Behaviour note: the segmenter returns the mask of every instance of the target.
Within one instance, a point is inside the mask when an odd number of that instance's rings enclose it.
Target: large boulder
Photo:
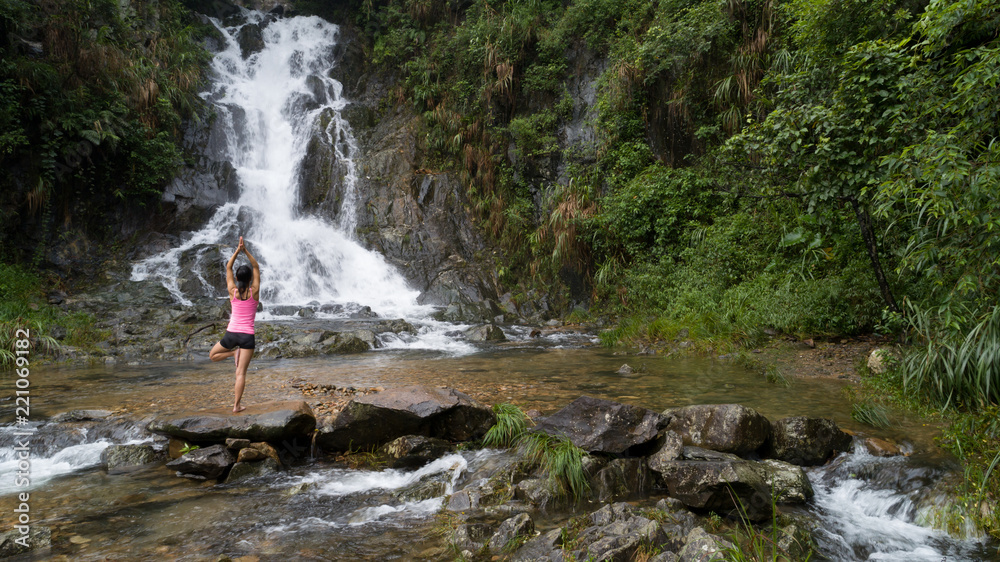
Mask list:
[[[533,430],[567,438],[575,445],[591,453],[603,453],[616,455],[629,454],[641,454],[641,450],[655,442],[658,433],[670,419],[651,410],[612,401],[584,396],[575,400],[557,412],[539,422]]]
[[[768,419],[753,409],[737,404],[721,404],[719,405],[694,405],[665,411],[664,415],[672,416],[668,429],[680,434],[685,445],[693,446],[741,455],[752,453],[762,446],[770,435],[771,425]]]
[[[310,407],[303,401],[290,401],[286,402],[272,402],[251,406],[239,414],[234,414],[227,409],[212,410],[152,421],[147,428],[152,432],[196,443],[224,443],[227,438],[238,438],[279,443],[309,434],[315,429],[316,419]]]
[[[759,473],[753,461],[747,461],[733,454],[711,451],[694,447],[685,447],[683,457],[677,460],[663,462],[657,468],[671,496],[680,500],[689,508],[715,512],[725,516],[739,516],[744,513],[750,520],[758,521],[769,518],[772,514],[771,492],[767,482]]]
[[[236,460],[228,449],[223,445],[215,445],[204,448],[196,449],[187,453],[181,457],[166,464],[166,466],[177,471],[179,475],[201,479],[211,479],[220,477]]]
[[[767,453],[768,457],[803,466],[810,466],[823,464],[838,454],[850,450],[852,443],[852,437],[841,430],[833,420],[820,418],[810,418],[803,416],[795,416],[775,421],[772,425],[772,437]]]
[[[482,437],[496,420],[492,409],[479,403],[464,393],[450,388],[415,385],[387,390],[355,398],[347,405],[330,426],[320,428],[316,438],[317,445],[326,450],[337,451],[375,447],[404,435],[420,435],[454,441],[464,441]]]

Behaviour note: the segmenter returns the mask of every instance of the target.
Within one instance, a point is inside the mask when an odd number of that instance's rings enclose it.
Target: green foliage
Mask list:
[[[886,428],[890,426],[890,422],[885,410],[882,406],[871,402],[860,402],[852,405],[851,418],[856,421],[870,426],[882,429]]]
[[[0,41],[0,163],[8,171],[0,182],[0,209],[11,217],[0,234],[0,242],[14,234],[21,223],[44,212],[43,229],[71,223],[97,238],[108,231],[107,211],[110,206],[141,205],[155,199],[181,162],[180,127],[182,117],[190,117],[199,102],[195,93],[210,56],[198,42],[206,30],[175,0],[132,2],[73,0],[53,3],[4,2],[0,12],[0,28],[12,31]]]
[[[589,490],[589,485],[584,471],[582,462],[587,453],[565,438],[552,436],[541,432],[525,433],[519,444],[519,449],[529,462],[540,465],[544,473],[548,475],[550,483],[557,495],[571,499],[578,502],[584,499]]]
[[[179,451],[181,455],[187,454],[192,451],[200,449],[200,446],[196,445],[193,445],[189,443],[185,443],[183,447]]]
[[[483,445],[487,447],[506,448],[514,446],[521,438],[527,426],[529,420],[522,410],[515,405],[507,403],[494,404],[492,408],[496,417],[496,422],[487,432],[483,439]]]

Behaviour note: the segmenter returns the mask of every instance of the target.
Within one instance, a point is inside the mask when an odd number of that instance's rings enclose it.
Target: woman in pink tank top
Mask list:
[[[223,338],[210,350],[210,360],[220,361],[233,356],[236,364],[235,398],[233,412],[237,413],[245,409],[241,404],[245,381],[246,372],[255,349],[254,322],[259,300],[260,274],[258,263],[245,247],[242,236],[239,245],[226,264],[227,291],[230,297],[232,310],[230,321]],[[242,264],[233,275],[233,266],[236,258],[241,251],[247,256],[252,268]]]

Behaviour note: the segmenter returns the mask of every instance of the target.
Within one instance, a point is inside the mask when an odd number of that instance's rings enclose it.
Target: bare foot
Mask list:
[[[238,413],[246,409],[246,407],[241,405],[237,406],[234,406],[233,413]]]

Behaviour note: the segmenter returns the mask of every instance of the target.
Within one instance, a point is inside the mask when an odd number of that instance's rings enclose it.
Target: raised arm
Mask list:
[[[226,267],[226,273],[227,295],[230,299],[236,287],[234,276],[233,266],[237,256],[241,250],[239,245],[227,262]]]
[[[260,277],[260,271],[258,262],[252,255],[243,243],[241,237],[241,247],[251,264],[253,272],[252,286],[253,295],[254,299],[259,301]]]

